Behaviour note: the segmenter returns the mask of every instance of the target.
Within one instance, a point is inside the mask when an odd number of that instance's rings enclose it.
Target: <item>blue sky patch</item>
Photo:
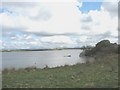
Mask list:
[[[91,10],[98,10],[98,12],[101,8],[102,2],[82,2],[82,7],[79,7],[79,10],[83,13],[87,13]]]

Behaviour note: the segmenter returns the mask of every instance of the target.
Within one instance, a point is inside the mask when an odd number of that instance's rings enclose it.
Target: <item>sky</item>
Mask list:
[[[41,2],[28,2],[22,1],[24,2],[18,2],[14,0],[14,2],[11,0],[11,2],[6,0],[0,3],[0,25],[2,33],[1,35],[0,33],[0,49],[43,49],[64,48],[71,48],[84,46],[88,45],[92,45],[93,46],[98,42],[102,40],[107,39],[111,41],[113,43],[118,43],[118,2],[82,2],[79,0],[70,0],[66,2],[62,0],[54,1],[51,0],[52,2],[45,0],[41,0]]]

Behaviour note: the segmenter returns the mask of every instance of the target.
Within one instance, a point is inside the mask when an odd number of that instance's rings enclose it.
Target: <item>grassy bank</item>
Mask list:
[[[103,88],[108,87],[112,88],[117,87],[118,87],[118,55],[116,54],[109,54],[107,55],[99,55],[94,57],[95,59],[95,61],[90,63],[90,62],[85,63],[87,64],[79,64],[71,66],[67,66],[54,68],[38,69],[33,69],[27,70],[29,69],[23,70],[23,69],[15,71],[16,70],[10,71],[4,71],[2,75],[3,83],[2,81],[3,87],[4,88],[41,88],[64,88],[78,88],[101,87]]]

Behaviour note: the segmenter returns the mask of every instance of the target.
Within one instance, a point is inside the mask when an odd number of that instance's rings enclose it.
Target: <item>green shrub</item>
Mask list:
[[[110,43],[110,41],[108,40],[105,40],[98,42],[94,48],[87,50],[87,49],[81,54],[83,55],[84,54],[86,56],[91,56],[95,55],[99,53],[109,54],[110,53],[120,53],[120,50],[118,50],[118,46],[119,48],[120,46],[115,43]]]

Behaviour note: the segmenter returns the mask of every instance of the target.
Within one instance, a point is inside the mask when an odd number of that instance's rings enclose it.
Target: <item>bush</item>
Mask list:
[[[117,43],[110,43],[110,41],[108,40],[105,40],[98,42],[95,47],[89,50],[85,50],[84,53],[85,56],[92,56],[99,53],[109,54],[110,53],[120,53],[120,49],[118,52],[118,45],[120,47],[120,45],[115,44]],[[83,54],[83,53],[82,52],[82,54]]]

